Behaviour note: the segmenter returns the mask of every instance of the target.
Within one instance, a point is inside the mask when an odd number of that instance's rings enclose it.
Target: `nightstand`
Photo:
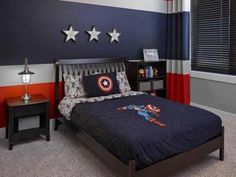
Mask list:
[[[49,99],[40,94],[38,95],[32,95],[32,98],[26,103],[22,101],[21,102],[21,97],[18,97],[6,98],[7,111],[7,115],[6,138],[9,138],[9,150],[12,150],[13,148],[14,143],[21,139],[38,135],[44,135],[46,136],[46,140],[49,141],[50,140],[49,123],[49,116],[48,118],[49,110]],[[31,116],[39,116],[40,119],[38,128],[34,128],[22,130],[18,131],[18,120],[21,118],[33,117]]]

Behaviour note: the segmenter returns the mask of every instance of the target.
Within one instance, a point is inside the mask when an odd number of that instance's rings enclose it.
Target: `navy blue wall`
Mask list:
[[[167,15],[159,13],[141,11],[125,9],[73,3],[63,2],[56,0],[5,0],[1,1],[0,12],[0,65],[18,64],[22,64],[24,57],[28,57],[31,63],[52,63],[55,58],[82,58],[105,57],[128,57],[132,59],[140,59],[142,56],[142,48],[158,48],[160,57],[165,59],[166,53],[166,30]],[[65,43],[65,35],[60,31],[68,29],[71,23],[75,29],[80,31],[78,43],[71,42]],[[91,29],[92,25],[95,25],[97,29],[102,32],[98,42],[88,42],[89,36],[84,32]],[[116,27],[118,31],[122,33],[120,37],[120,43],[110,43],[110,38],[106,33],[112,31],[113,27]]]

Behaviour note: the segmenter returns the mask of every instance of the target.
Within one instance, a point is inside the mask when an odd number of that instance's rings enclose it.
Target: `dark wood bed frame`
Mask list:
[[[119,173],[125,177],[164,177],[174,173],[178,170],[187,166],[192,163],[217,150],[219,150],[219,158],[222,162],[224,159],[224,128],[222,125],[222,134],[210,140],[205,143],[194,148],[179,154],[173,156],[140,170],[136,170],[135,159],[130,159],[128,164],[123,163],[116,157],[108,151],[90,136],[81,129],[77,129],[72,125],[72,123],[61,116],[58,110],[59,99],[60,85],[60,81],[64,82],[60,78],[64,72],[62,68],[69,66],[76,67],[79,65],[97,65],[107,63],[124,63],[128,60],[124,59],[98,58],[96,59],[64,59],[56,60],[55,63],[55,109],[57,113],[57,116],[55,120],[55,130],[58,130],[58,126],[61,124],[67,125],[75,129],[80,140],[99,156],[108,165]]]

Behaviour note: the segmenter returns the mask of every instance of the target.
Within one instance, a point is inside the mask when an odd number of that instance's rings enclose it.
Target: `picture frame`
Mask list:
[[[159,61],[158,49],[143,49],[144,61],[147,62],[155,61]]]

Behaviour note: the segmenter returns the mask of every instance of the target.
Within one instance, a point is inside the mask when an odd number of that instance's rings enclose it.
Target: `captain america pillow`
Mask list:
[[[120,93],[119,88],[116,77],[116,73],[114,72],[112,73],[105,73],[93,75],[85,76],[83,77],[83,81],[86,94],[87,97],[91,97],[104,96],[112,94]]]

